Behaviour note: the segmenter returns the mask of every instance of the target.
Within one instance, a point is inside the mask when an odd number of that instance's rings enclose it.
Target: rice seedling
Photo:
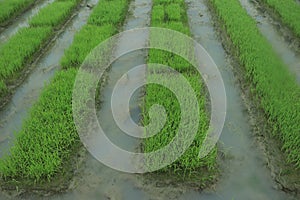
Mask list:
[[[81,29],[79,33],[75,35],[74,41],[70,48],[65,52],[64,56],[61,61],[61,64],[63,68],[75,67],[79,67],[91,50],[91,49],[95,48],[98,44],[109,36],[113,35],[117,30],[114,26],[109,24],[101,26],[91,25],[88,24]],[[90,35],[94,35],[91,38]]]
[[[166,10],[167,20],[172,21],[180,21],[182,17],[181,15],[184,10],[183,11],[180,7],[181,5],[177,3],[174,3],[166,5],[165,10]]]
[[[238,57],[241,64],[246,70],[246,76],[252,83],[252,91],[260,103],[270,124],[273,126],[273,135],[282,141],[282,150],[287,153],[287,162],[292,163],[298,168],[300,168],[300,122],[300,89],[293,76],[277,55],[272,49],[272,47],[262,35],[258,29],[255,20],[250,17],[237,0],[231,0],[227,1],[219,0],[210,0],[211,4],[223,25],[224,30],[225,29],[233,44],[235,53]]]
[[[266,4],[272,8],[279,16],[283,23],[287,25],[295,34],[298,37],[300,37],[300,7],[296,1],[294,0],[285,0],[284,2],[280,0],[263,0]]]
[[[117,26],[123,22],[124,18],[120,19],[119,23],[114,20],[115,16],[111,15],[111,19],[107,19],[107,24],[102,26],[90,25],[85,25],[82,30],[76,34],[75,39],[70,49],[66,51],[66,56],[61,60],[65,69],[57,73],[54,78],[44,89],[39,99],[32,108],[30,114],[23,125],[21,131],[16,134],[16,139],[9,155],[0,160],[0,175],[2,180],[1,184],[8,183],[15,179],[14,184],[20,188],[26,186],[26,184],[36,184],[52,180],[70,170],[66,167],[71,160],[74,149],[79,142],[79,138],[73,121],[72,108],[72,91],[77,71],[76,67],[79,65],[79,60],[74,61],[74,54],[80,58],[81,59],[85,57],[87,52],[91,51],[95,45],[113,35],[117,31]],[[102,3],[105,2],[114,4],[114,1],[106,0],[100,2],[92,12],[93,13],[101,11]],[[128,10],[120,9],[116,16],[124,15]],[[84,37],[90,38],[93,40],[80,40]],[[75,54],[79,47],[82,50]],[[104,13],[97,13],[101,17]],[[97,37],[89,37],[92,35]]]
[[[50,26],[54,27],[57,26],[69,16],[74,8],[77,4],[77,2],[75,1],[57,1],[53,3],[40,10],[38,14],[33,17],[29,22],[30,26],[34,27],[41,26]]]
[[[1,80],[0,81],[0,97],[5,95],[7,92],[7,88],[5,83]]]
[[[149,50],[149,57],[148,62],[151,63],[158,63],[170,66],[179,72],[189,71],[189,70],[191,66],[189,62],[189,61],[186,60],[177,55],[175,55],[172,53],[161,50],[154,49],[150,49],[152,50]],[[158,70],[160,69],[156,69],[156,66],[152,66],[148,68],[150,69],[148,70]]]
[[[175,3],[180,3],[178,4],[184,3],[184,0],[153,0],[153,5],[166,4],[164,5]]]
[[[201,184],[205,184],[209,181],[213,180],[215,176],[216,166],[216,148],[204,158],[199,159],[198,155],[202,142],[207,133],[208,125],[208,117],[205,108],[206,98],[203,85],[201,81],[201,77],[188,61],[178,56],[166,51],[154,49],[149,49],[148,63],[157,63],[166,65],[171,67],[185,76],[193,88],[198,98],[200,118],[199,128],[191,146],[187,150],[177,161],[159,171],[161,172],[179,174],[181,178],[192,177],[196,174],[201,174],[202,180],[200,180]],[[145,88],[145,93],[143,109],[143,123],[148,125],[149,121],[148,113],[153,104],[160,104],[165,108],[167,115],[167,120],[161,131],[157,134],[144,140],[142,149],[146,152],[151,152],[160,149],[169,144],[177,133],[179,124],[181,117],[181,109],[175,95],[167,89],[158,85],[149,84]],[[181,32],[187,35],[191,35],[187,20],[184,1],[177,1],[155,0],[153,3],[153,9],[151,25],[153,26],[166,28]],[[161,68],[151,65],[147,67],[149,72],[147,76],[148,80],[159,78]],[[186,49],[185,55],[194,54],[194,49],[187,48],[187,44],[179,40],[175,48]],[[159,165],[157,158],[147,158],[146,163],[150,166]],[[177,78],[171,72],[168,79],[176,86]],[[179,84],[176,88],[180,90],[184,90]],[[187,95],[185,100],[189,102],[189,96]],[[156,37],[150,34],[150,43],[152,42],[151,37]],[[161,42],[164,42],[164,38],[160,38]],[[148,133],[149,130],[146,130],[146,136]],[[181,92],[185,94],[185,90]],[[185,142],[184,138],[181,142]],[[175,153],[170,151],[170,154]]]
[[[25,179],[38,181],[50,179],[54,174],[62,170],[62,163],[70,154],[70,146],[75,143],[78,138],[73,121],[71,104],[72,96],[72,90],[73,84],[76,74],[76,70],[69,70],[69,71],[57,73],[52,83],[47,86],[41,95],[38,102],[33,107],[30,113],[30,118],[26,120],[21,131],[17,135],[14,146],[10,150],[11,154],[0,161],[0,170],[2,177],[6,180],[14,178],[19,179]]]
[[[182,73],[186,78],[195,91],[198,100],[200,117],[199,115],[199,127],[195,138],[192,144],[180,158],[170,165],[160,170],[162,172],[169,172],[181,174],[184,172],[183,176],[191,176],[194,174],[201,173],[201,170],[209,171],[215,169],[216,157],[216,149],[204,158],[199,159],[198,155],[202,142],[205,138],[208,127],[208,118],[205,109],[205,93],[203,90],[203,86],[200,75],[195,72],[190,71],[189,73]],[[154,136],[146,139],[143,145],[145,152],[151,152],[162,148],[171,142],[171,141],[178,132],[178,128],[181,117],[181,108],[174,94],[166,88],[160,86],[160,85],[151,84],[146,86],[146,94],[144,101],[143,114],[144,124],[149,124],[149,119],[148,112],[153,105],[156,104],[162,105],[165,109],[167,114],[167,120],[162,130]],[[187,94],[184,87],[178,84],[178,79],[174,74],[170,74],[167,81],[172,83],[183,94],[187,95],[185,99],[187,102],[190,99],[189,94]],[[160,77],[159,73],[150,73],[146,76],[148,80],[154,80]],[[150,166],[161,164],[155,162],[156,158],[149,158],[148,162],[152,165]],[[181,142],[185,142],[184,137]],[[171,154],[177,151],[169,152]]]
[[[29,23],[30,27],[20,29],[20,30],[5,43],[1,46],[0,51],[0,77],[3,83],[2,88],[4,83],[7,85],[12,84],[22,75],[21,73],[28,65],[33,60],[35,56],[45,45],[54,35],[53,28],[65,22],[72,12],[73,8],[80,2],[77,0],[59,1],[59,0],[42,9],[35,17],[33,17]]]
[[[19,72],[23,69],[25,63],[31,58],[34,53],[40,49],[42,43],[48,39],[51,34],[52,30],[50,27],[46,27],[24,28],[22,29],[0,48],[0,77],[6,82],[13,78],[17,77]]]
[[[2,0],[4,1],[0,1],[0,24],[3,23],[13,17],[27,8],[35,1],[33,0]]]
[[[124,19],[126,15],[126,12],[123,12],[128,10],[128,0],[116,0],[112,1],[105,1],[101,2],[102,7],[101,5],[95,8],[95,12],[93,12],[88,21],[89,24],[100,26],[102,25],[109,24],[116,26],[120,25],[120,24]]]
[[[156,22],[159,23],[165,21],[165,14],[164,5],[155,5],[154,7],[153,5],[152,12],[152,16],[151,21],[152,19],[152,24],[155,24]]]
[[[159,4],[162,2],[158,1],[153,4],[151,23],[152,26],[166,28],[178,31],[187,35],[190,35],[190,31],[187,23],[187,19],[184,2],[178,3],[172,3],[168,4],[165,1],[164,4]],[[171,53],[160,50],[154,49],[149,49],[149,56],[148,61],[151,63],[158,63],[173,67],[175,69],[181,72],[190,69],[190,63],[179,56],[178,56]],[[177,47],[183,47],[184,50],[187,44],[180,44],[179,41]]]

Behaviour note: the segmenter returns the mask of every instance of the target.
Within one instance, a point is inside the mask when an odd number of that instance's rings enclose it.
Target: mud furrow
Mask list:
[[[30,26],[29,25],[28,23],[30,18],[37,14],[39,11],[41,9],[54,1],[55,0],[47,0],[45,1],[39,1],[29,9],[25,12],[11,21],[11,23],[5,27],[1,28],[4,30],[0,30],[0,45],[5,42],[21,28],[26,27]]]
[[[278,22],[274,21],[270,15],[265,11],[263,7],[253,0],[240,0],[241,4],[247,11],[250,16],[255,19],[259,28],[261,32],[269,42],[272,46],[275,51],[278,55],[284,62],[289,68],[292,74],[294,74],[297,81],[300,85],[300,51],[298,46],[295,42],[295,39],[291,39],[286,36],[290,34],[282,27],[282,25]]]

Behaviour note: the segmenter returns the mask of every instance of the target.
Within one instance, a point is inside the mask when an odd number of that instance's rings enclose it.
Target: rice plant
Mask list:
[[[255,20],[248,16],[246,10],[243,9],[238,0],[230,0],[226,1],[220,0],[212,0],[210,1],[222,24],[233,44],[235,53],[238,57],[241,64],[246,70],[246,76],[252,83],[252,91],[260,103],[270,124],[273,126],[273,135],[282,141],[282,150],[287,153],[287,161],[294,164],[296,168],[300,168],[300,99],[300,88],[296,82],[295,78],[273,50],[272,47],[262,35],[258,29]]]
[[[7,81],[12,78],[18,75],[18,72],[23,69],[26,62],[32,57],[34,53],[40,49],[42,43],[48,39],[51,34],[52,30],[50,27],[46,27],[26,28],[21,29],[18,33],[8,40],[8,42],[4,44],[0,49],[0,77]]]
[[[199,180],[204,185],[210,181],[214,180],[216,169],[216,158],[217,152],[216,148],[208,155],[204,158],[199,159],[198,155],[202,142],[207,133],[208,125],[208,117],[205,108],[205,94],[203,85],[201,81],[201,77],[188,61],[172,53],[161,50],[153,49],[149,49],[148,63],[157,63],[166,65],[171,67],[185,76],[190,83],[197,95],[199,106],[200,119],[199,128],[191,146],[186,151],[177,161],[158,171],[165,173],[174,173],[180,175],[181,178],[192,177],[196,174],[204,179]],[[181,109],[173,93],[162,86],[150,84],[146,86],[143,109],[143,123],[148,125],[149,121],[148,113],[153,104],[158,104],[163,106],[167,113],[167,121],[163,128],[159,133],[152,137],[145,139],[142,146],[145,152],[151,152],[160,149],[169,144],[177,133],[179,124],[181,117]],[[183,33],[187,35],[191,35],[187,19],[184,1],[160,0],[154,0],[153,5],[151,24],[153,26],[171,29]],[[148,70],[147,79],[150,80],[158,78],[161,71],[160,67],[149,65]],[[188,52],[183,52],[187,55],[194,55],[194,49],[187,48],[187,44],[179,40],[175,48],[184,49]],[[160,159],[149,157],[145,163],[152,167],[161,164],[156,162]],[[176,86],[177,79],[171,72],[168,79]],[[175,88],[184,90],[180,84]],[[167,38],[158,38],[163,42]],[[150,43],[152,42],[151,37],[155,37],[150,34]],[[188,94],[185,100],[189,100]],[[148,133],[149,130],[146,130],[146,136]],[[170,151],[170,154],[175,153]],[[185,142],[183,139],[181,142]]]
[[[99,6],[95,8],[95,12],[92,13],[88,21],[89,24],[100,26],[102,25],[109,24],[116,26],[120,24],[124,19],[126,15],[126,11],[128,10],[128,0],[116,0],[112,1],[105,1],[101,2],[101,6]]]
[[[5,22],[7,20],[15,16],[23,10],[25,9],[29,6],[35,1],[33,0],[2,0],[4,1],[0,1],[0,24]]]
[[[20,132],[16,133],[16,139],[9,155],[0,160],[0,168],[1,184],[10,183],[12,180],[19,188],[52,180],[60,176],[64,176],[65,172],[70,170],[68,163],[70,163],[74,149],[79,142],[79,138],[73,121],[72,108],[72,91],[77,71],[74,65],[78,66],[82,58],[86,57],[86,53],[92,50],[96,44],[106,39],[114,34],[119,26],[125,20],[121,17],[119,22],[116,22],[115,16],[111,15],[111,19],[107,19],[107,24],[102,26],[92,25],[85,25],[80,32],[76,34],[75,39],[70,49],[66,51],[66,55],[62,61],[65,69],[57,73],[52,81],[46,86],[38,100],[34,105]],[[100,2],[92,13],[97,12],[98,16],[102,16],[100,8],[103,2],[114,4],[115,2],[108,0]],[[127,10],[119,9],[117,16],[125,16]],[[92,39],[90,40],[81,40],[83,37]],[[80,60],[76,60],[73,55],[78,56]],[[89,37],[92,35],[97,37]]]
[[[202,142],[206,135],[208,127],[208,117],[205,110],[205,93],[203,90],[203,86],[200,75],[192,71],[188,73],[182,73],[190,83],[194,90],[198,100],[200,117],[199,115],[199,128],[192,144],[180,158],[170,165],[160,170],[162,172],[171,172],[180,174],[182,176],[190,176],[193,174],[201,173],[201,170],[207,171],[216,169],[216,148],[208,155],[204,158],[199,159],[198,155]],[[166,88],[159,85],[151,84],[146,86],[146,95],[144,100],[143,115],[143,123],[148,125],[149,119],[148,112],[153,105],[156,104],[162,105],[165,109],[167,114],[167,120],[162,130],[154,136],[146,139],[143,145],[145,152],[151,152],[160,149],[169,144],[178,132],[178,128],[181,117],[181,108],[174,94]],[[186,94],[185,100],[189,101],[190,98],[182,85],[178,85],[178,79],[175,75],[171,73],[167,81],[175,86],[182,94]],[[159,73],[150,73],[146,76],[148,80],[154,80],[161,77]],[[150,158],[149,162],[152,166],[161,164],[155,162],[156,158]],[[172,150],[169,154],[175,153]],[[183,139],[181,142],[185,142]]]
[[[7,88],[5,83],[1,80],[0,81],[0,97],[5,95],[7,92]]]
[[[59,25],[63,21],[70,15],[74,7],[76,6],[77,2],[75,1],[57,1],[53,3],[40,10],[38,14],[33,17],[29,22],[30,26],[34,27],[41,26],[50,26],[54,27]]]
[[[61,64],[63,68],[75,67],[79,67],[81,63],[85,60],[85,58],[93,48],[94,48],[102,41],[115,33],[116,33],[117,29],[112,25],[108,24],[108,25],[99,26],[93,25],[87,25],[82,28],[79,33],[75,35],[73,44],[71,46],[65,53],[64,56],[61,61]],[[94,35],[91,38],[90,35]]]
[[[11,155],[0,161],[0,170],[5,179],[13,178],[30,179],[38,181],[42,179],[48,179],[61,170],[63,160],[71,153],[68,148],[78,139],[72,117],[72,112],[70,112],[72,108],[70,103],[72,99],[72,89],[76,74],[75,70],[65,71],[57,74],[51,84],[47,86],[41,95],[38,102],[33,107],[30,113],[30,118],[26,120],[21,131],[18,134],[16,138],[15,145],[10,149]]]
[[[295,34],[296,36],[300,38],[300,7],[296,1],[294,0],[285,0],[284,2],[281,0],[263,0],[266,4],[270,6],[279,16],[283,23],[287,25]]]
[[[182,11],[186,11],[181,9],[181,5],[177,3],[174,3],[166,5],[165,11],[166,9],[167,20],[174,21],[180,21],[182,17],[181,15],[182,13],[180,12],[186,13]]]
[[[179,3],[180,4],[184,3],[184,0],[153,0],[153,5],[157,5],[162,4],[166,5],[174,3]]]
[[[152,7],[152,16],[151,21],[152,19],[152,24],[157,22],[158,23],[165,21],[165,10],[164,5],[156,5]]]
[[[80,2],[77,0],[58,0],[53,3],[49,5],[44,8],[35,16],[29,21],[30,26],[26,28],[22,28],[5,43],[0,47],[0,77],[3,83],[1,88],[4,89],[3,84],[9,85],[13,84],[16,80],[22,76],[22,70],[26,69],[30,63],[41,49],[45,47],[45,45],[54,34],[53,28],[65,22],[72,12],[73,8]],[[4,97],[3,92],[0,96]],[[8,89],[6,86],[6,90]]]

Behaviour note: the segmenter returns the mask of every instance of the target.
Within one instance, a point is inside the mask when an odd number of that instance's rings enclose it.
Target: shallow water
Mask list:
[[[206,7],[203,0],[188,0],[188,14],[190,21],[191,30],[196,40],[204,46],[216,62],[222,74],[226,88],[228,100],[228,112],[224,130],[223,130],[220,141],[222,148],[226,155],[227,161],[221,164],[224,170],[219,182],[216,185],[214,191],[198,191],[179,184],[163,184],[159,180],[149,179],[145,176],[122,173],[109,168],[100,163],[87,153],[87,157],[83,165],[78,171],[73,183],[73,190],[61,196],[57,195],[52,199],[77,199],[81,198],[100,199],[126,199],[130,200],[139,199],[210,199],[214,200],[219,199],[258,199],[271,200],[288,199],[288,196],[283,192],[274,189],[275,184],[271,177],[270,172],[266,167],[262,157],[262,153],[258,151],[251,130],[249,123],[249,117],[242,99],[239,85],[234,75],[230,60],[226,54],[218,38],[213,26],[212,20]],[[122,57],[118,61],[114,63],[109,73],[109,79],[102,93],[103,98],[100,111],[98,113],[100,123],[108,133],[108,137],[115,143],[124,148],[132,151],[140,141],[132,139],[121,132],[116,125],[111,115],[110,100],[111,93],[116,82],[123,74],[131,68],[145,62],[144,52],[138,51]],[[131,116],[138,121],[140,111],[137,106],[138,99],[138,95],[132,98]],[[131,4],[131,8],[138,10],[145,5],[145,10],[150,11],[150,2],[143,0],[135,0],[140,3],[138,7]],[[136,23],[136,19],[129,17],[124,29],[126,30],[140,26],[131,25]],[[127,41],[121,38],[116,50],[121,49],[123,45],[130,45]],[[144,19],[144,26],[148,24],[148,16],[145,12],[142,16],[136,16]],[[144,77],[140,75],[142,77],[128,77],[128,79]],[[139,42],[143,41],[144,36],[141,36],[142,40],[138,40]]]
[[[84,162],[78,170],[71,184],[71,189],[63,194],[58,194],[48,198],[51,199],[129,199],[150,199],[143,191],[137,188],[139,181],[138,176],[124,173],[114,170],[102,164],[88,153],[85,154]],[[121,76],[133,67],[145,63],[146,59],[146,51],[141,50],[123,56],[113,63],[109,72],[107,82],[101,93],[102,97],[101,109],[97,113],[100,123],[107,132],[110,139],[121,147],[132,151],[141,143],[137,140],[132,139],[121,132],[115,123],[112,117],[110,100],[111,94],[117,80],[121,78]],[[129,14],[123,27],[124,30],[129,30],[135,28],[144,27],[149,25],[150,19],[151,1],[147,0],[136,0],[131,2],[129,10]],[[121,51],[125,47],[132,44],[132,41],[143,44],[148,41],[148,34],[140,35],[139,38],[133,38],[122,37],[120,38],[116,47],[116,52]],[[137,92],[131,100],[130,113],[134,121],[139,121],[139,113],[140,113],[138,105],[139,99],[139,93]],[[143,74],[134,74],[136,75],[126,77],[129,81],[138,78],[143,77]],[[38,197],[33,195],[29,195],[25,198],[32,199],[38,199]]]
[[[46,6],[54,1],[55,0],[47,0],[45,1],[40,1],[27,11],[21,15],[16,18],[11,24],[6,27],[5,28],[4,30],[0,32],[0,45],[5,42],[19,30],[21,28],[30,26],[29,25],[28,23],[30,19],[31,18],[38,13],[40,9]]]
[[[219,182],[215,185],[215,190],[198,191],[184,186],[171,184],[165,185],[141,175],[128,174],[116,171],[102,164],[87,153],[83,164],[76,172],[69,191],[49,197],[44,199],[123,199],[127,200],[158,199],[209,199],[213,200],[246,199],[269,200],[290,199],[285,193],[274,189],[275,184],[270,175],[270,171],[266,167],[261,154],[256,147],[249,123],[249,117],[241,96],[241,91],[233,72],[230,59],[226,54],[217,35],[209,12],[203,0],[187,0],[188,8],[188,15],[192,33],[197,41],[208,51],[218,66],[223,77],[227,95],[227,116],[224,129],[220,139],[220,145],[225,152],[227,161],[222,164],[223,172]],[[102,91],[102,104],[98,114],[100,121],[104,126],[104,130],[108,130],[110,139],[121,147],[132,151],[140,142],[125,135],[118,129],[112,117],[110,107],[110,96],[116,81],[127,71],[133,67],[145,63],[146,51],[137,51],[119,58],[108,73],[109,77],[105,87]],[[130,8],[132,15],[128,16],[123,30],[148,26],[150,20],[151,0],[136,0],[131,3]],[[19,97],[15,94],[14,100],[22,109],[16,114],[10,114],[16,117],[9,118],[7,123],[10,131],[14,130],[13,125],[21,123],[30,105],[18,103],[17,98],[30,97],[35,93],[29,92],[22,96],[23,92],[19,92]],[[131,100],[130,114],[135,121],[139,121],[140,111],[138,106],[139,98],[139,92]],[[129,40],[125,38],[120,38],[116,51],[121,50],[124,45],[130,45],[132,40],[139,42],[147,42],[147,35],[141,35],[140,37]],[[34,195],[26,195],[26,199],[41,199]],[[127,80],[144,77],[142,75],[129,76]],[[39,67],[33,74],[42,71],[43,67]],[[51,77],[53,71],[49,70],[47,76]],[[11,106],[10,113],[17,107]],[[36,76],[32,83],[37,83]],[[56,65],[52,63],[44,66]],[[24,116],[19,120],[17,116]],[[48,77],[41,80],[49,80]],[[42,86],[35,90],[41,90]],[[26,110],[24,115],[22,110]]]
[[[287,199],[287,196],[282,192],[274,189],[275,184],[271,177],[270,172],[263,163],[262,154],[256,147],[255,140],[251,131],[251,127],[249,124],[250,118],[242,99],[242,93],[234,73],[229,57],[225,52],[221,44],[213,25],[212,19],[204,0],[187,0],[188,8],[188,14],[190,21],[191,31],[195,38],[208,52],[212,57],[218,66],[223,78],[227,95],[227,116],[222,134],[219,141],[228,160],[221,167],[225,169],[221,176],[221,180],[217,183],[215,192],[208,192],[205,194],[194,191],[182,196],[181,199],[258,199]]]
[[[250,16],[255,19],[260,30],[263,35],[269,42],[272,46],[274,50],[277,54],[289,68],[292,73],[295,77],[298,83],[300,84],[300,51],[299,47],[295,46],[293,40],[288,40],[284,37],[284,33],[285,29],[282,29],[280,24],[272,19],[262,7],[254,0],[240,0],[241,4],[247,11]]]
[[[86,23],[91,10],[85,6],[80,8],[76,17],[74,17],[63,33],[59,35],[54,44],[35,64],[34,62],[35,68],[32,72],[20,86],[16,90],[11,100],[0,112],[0,158],[4,152],[7,152],[12,144],[12,140],[14,136],[13,133],[21,130],[22,123],[27,116],[30,109],[34,103],[38,98],[45,84],[46,84],[50,81],[54,74],[59,68],[59,63],[63,55],[65,50],[72,44],[75,33]],[[94,4],[98,1],[92,0],[91,3]]]

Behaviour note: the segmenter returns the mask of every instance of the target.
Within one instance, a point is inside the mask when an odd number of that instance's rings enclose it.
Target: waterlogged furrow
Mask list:
[[[38,101],[33,107],[28,118],[25,121],[21,131],[17,133],[15,144],[11,150],[9,155],[0,160],[0,174],[2,179],[1,184],[10,184],[12,179],[19,181],[12,183],[20,188],[38,183],[42,183],[47,180],[49,181],[64,175],[73,169],[69,164],[79,142],[79,138],[74,125],[72,113],[72,91],[77,71],[77,67],[79,67],[80,63],[72,63],[67,60],[74,58],[72,53],[80,59],[83,59],[97,44],[111,36],[118,30],[118,24],[122,24],[126,14],[128,6],[127,0],[119,1],[107,1],[101,1],[97,7],[95,7],[91,16],[100,19],[98,16],[102,16],[106,10],[101,9],[103,2],[110,4],[113,7],[119,7],[119,11],[107,15],[108,21],[99,26],[94,22],[90,22],[82,28],[80,32],[75,35],[74,41],[70,48],[66,51],[66,57],[62,60],[65,69],[57,73],[54,79],[43,91]],[[114,22],[115,15],[121,16],[119,22]]]
[[[102,31],[108,32],[108,31],[112,32],[109,35],[116,33],[118,27],[122,24],[124,19],[125,19],[126,13],[128,9],[128,0],[114,0],[113,2],[107,1],[102,1],[100,6],[95,7],[93,12],[89,18],[88,25],[84,27],[82,31],[77,35],[73,45],[66,51],[64,56],[61,62],[62,67],[66,69],[72,67],[79,67],[80,65],[91,50],[103,40],[96,37],[90,37],[96,35],[101,36]]]
[[[36,54],[45,47],[46,44],[55,34],[54,30],[66,21],[76,6],[80,2],[77,0],[70,0],[60,1],[58,0],[42,9],[37,15],[30,20],[29,24],[32,25],[30,27],[21,29],[18,33],[11,38],[4,44],[0,48],[0,98],[3,98],[11,92],[9,88],[22,76],[23,72],[29,64],[33,61]],[[53,14],[54,10],[56,10],[55,13],[57,14]]]
[[[192,145],[188,149],[177,161],[159,171],[170,173],[179,174],[183,179],[190,177],[201,179],[198,183],[201,187],[205,187],[209,182],[215,179],[216,161],[216,148],[208,155],[204,158],[199,159],[198,155],[201,145],[206,135],[208,127],[208,117],[205,109],[206,101],[204,88],[201,82],[201,77],[197,71],[192,67],[190,63],[179,56],[160,50],[150,49],[149,54],[148,63],[160,63],[171,67],[182,74],[192,87],[198,100],[200,119],[196,136],[193,141]],[[167,116],[167,121],[163,128],[154,136],[144,140],[143,147],[146,152],[151,152],[162,148],[166,145],[171,142],[174,137],[177,133],[181,118],[181,109],[178,101],[172,92],[161,86],[151,84],[146,86],[145,90],[146,96],[144,97],[143,116],[143,123],[148,124],[150,120],[148,114],[151,107],[155,104],[163,105],[166,110]],[[167,28],[178,31],[187,35],[191,35],[189,29],[185,2],[181,0],[170,1],[156,0],[153,3],[151,26]],[[148,80],[154,80],[160,77],[161,70],[159,66],[149,65],[147,77]],[[175,74],[168,72],[170,77],[171,84],[176,85],[177,79]],[[155,158],[149,158],[149,166],[158,165],[161,163],[155,163]],[[178,85],[176,88],[181,92],[186,92],[183,86]],[[189,44],[182,44],[178,40],[178,48],[184,48]],[[193,54],[195,49],[186,48],[188,54]],[[186,94],[186,100],[190,100],[190,96]],[[148,130],[147,134],[153,134]],[[151,42],[151,34],[150,36],[150,44]],[[170,154],[175,153],[170,151]]]
[[[35,1],[36,0],[2,0],[4,1],[0,1],[0,25],[5,23],[10,19],[16,16],[20,13],[25,10],[32,5]]]
[[[38,1],[33,7],[29,9],[18,17],[12,20],[12,21],[9,25],[5,26],[5,29],[3,26],[3,30],[0,30],[0,46],[10,39],[11,37],[17,33],[20,29],[25,27],[29,27],[29,23],[28,25],[29,20],[39,12],[39,10],[46,6],[54,1],[55,0],[47,0],[43,1]]]
[[[300,84],[300,54],[299,50],[298,45],[293,43],[295,40],[286,40],[285,35],[286,34],[284,30],[278,30],[278,22],[274,21],[271,17],[266,14],[260,11],[264,9],[259,5],[254,3],[249,0],[240,0],[241,5],[246,9],[248,14],[253,18],[254,18],[260,31],[264,37],[268,40],[277,54],[282,60],[285,64],[295,76],[297,80],[298,84]]]
[[[300,37],[300,7],[299,2],[297,2],[294,0],[284,0],[284,2],[281,0],[261,0],[274,10],[276,14],[278,14],[282,22],[290,28],[295,34],[299,39]]]
[[[223,24],[229,37],[233,44],[234,50],[238,56],[240,63],[246,68],[246,76],[252,83],[252,91],[263,109],[267,118],[273,129],[273,135],[281,139],[282,143],[282,150],[287,153],[287,161],[294,164],[296,167],[300,167],[300,122],[300,89],[296,82],[295,78],[291,74],[288,69],[273,50],[271,46],[258,30],[256,23],[241,6],[238,0],[223,1],[221,0],[210,0],[212,5],[219,18]]]

